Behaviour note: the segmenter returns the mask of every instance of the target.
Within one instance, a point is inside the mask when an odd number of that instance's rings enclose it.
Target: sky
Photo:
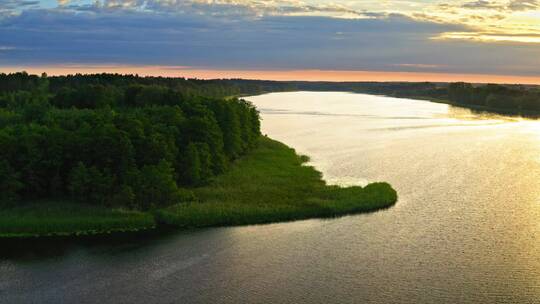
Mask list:
[[[235,77],[265,79],[332,80],[405,80],[540,83],[540,0],[467,0],[463,1],[409,0],[352,1],[347,0],[89,0],[0,0],[0,72],[23,70],[35,73],[46,72],[51,74],[111,72],[206,78],[224,78]]]

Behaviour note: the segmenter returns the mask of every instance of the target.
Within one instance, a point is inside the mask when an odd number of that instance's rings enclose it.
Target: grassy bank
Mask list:
[[[40,201],[38,202],[28,203],[21,207],[13,208],[0,211],[0,237],[21,237],[44,236],[88,235],[97,234],[103,234],[115,232],[136,231],[155,228],[156,225],[153,216],[147,213],[119,210],[112,210],[105,208],[86,205],[71,202],[63,201],[52,202],[48,201]]]
[[[341,188],[336,186],[328,186],[321,178],[321,174],[313,168],[301,165],[307,160],[297,155],[294,150],[276,141],[262,137],[258,148],[249,155],[237,162],[231,170],[215,179],[211,185],[194,190],[198,202],[184,203],[156,212],[157,221],[180,227],[199,227],[253,224],[313,218],[324,218],[356,213],[367,212],[389,207],[397,201],[397,193],[387,183],[377,183],[362,187]]]
[[[71,235],[87,235],[152,229],[161,224],[183,228],[253,224],[296,220],[300,219],[333,217],[349,214],[373,211],[389,207],[397,201],[397,193],[387,183],[376,183],[363,187],[352,187],[344,188],[326,185],[318,171],[311,167],[302,165],[307,161],[307,157],[298,156],[294,150],[276,141],[262,136],[258,147],[248,155],[235,162],[227,173],[217,177],[212,183],[204,187],[193,189],[197,199],[193,202],[183,202],[165,209],[153,210],[147,213],[121,210],[115,210],[69,202],[54,202],[46,201],[36,202],[19,207],[0,211],[0,237],[58,236]]]

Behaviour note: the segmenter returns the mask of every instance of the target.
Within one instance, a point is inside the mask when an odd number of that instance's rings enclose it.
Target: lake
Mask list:
[[[0,303],[333,303],[540,303],[540,121],[496,115],[474,113],[466,109],[425,101],[359,94],[328,92],[292,92],[246,97],[261,110],[263,133],[293,147],[300,153],[309,155],[313,164],[330,184],[361,185],[375,181],[388,181],[398,191],[399,201],[394,207],[383,211],[328,220],[313,220],[254,226],[207,229],[174,233],[163,237],[109,244],[74,244],[45,252],[24,253],[16,257],[0,258]]]

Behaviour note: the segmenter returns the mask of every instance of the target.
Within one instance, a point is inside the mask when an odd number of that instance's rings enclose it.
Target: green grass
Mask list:
[[[185,228],[234,225],[255,224],[304,219],[334,217],[348,214],[374,211],[392,206],[397,200],[397,193],[387,183],[376,183],[363,187],[355,187],[341,188],[337,186],[328,186],[321,178],[321,174],[312,167],[302,165],[308,158],[304,156],[298,156],[295,151],[276,141],[262,137],[258,148],[247,156],[238,161],[228,172],[216,178],[210,185],[193,190],[199,201],[179,204],[156,212],[158,222]]]
[[[0,210],[0,238],[15,237],[86,235],[145,230],[155,228],[157,223],[171,225],[180,228],[189,228],[233,225],[256,224],[314,218],[334,217],[348,214],[374,211],[392,206],[397,200],[397,193],[387,183],[376,183],[363,187],[352,187],[344,188],[326,185],[318,171],[303,164],[310,159],[306,156],[298,156],[294,150],[278,142],[262,136],[259,146],[248,155],[237,161],[228,172],[216,178],[209,186],[193,189],[198,201],[180,203],[171,207],[146,213],[133,211],[115,210],[65,201],[41,201],[29,203],[15,208]]]
[[[152,214],[132,211],[114,210],[64,201],[40,201],[26,204],[22,206],[0,211],[0,237],[18,237],[51,236],[83,235],[100,234],[116,232],[136,231],[154,228],[156,225]]]

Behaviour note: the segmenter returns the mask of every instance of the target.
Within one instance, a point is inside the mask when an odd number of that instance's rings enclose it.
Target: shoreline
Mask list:
[[[146,212],[124,212],[136,219],[122,218],[118,210],[104,210],[99,212],[116,212],[109,222],[102,223],[103,219],[90,213],[84,217],[74,213],[71,219],[83,218],[85,227],[92,226],[93,221],[101,228],[58,231],[39,231],[40,227],[47,227],[47,216],[31,215],[36,224],[36,231],[29,232],[29,227],[25,227],[26,231],[2,231],[2,226],[6,227],[2,217],[6,218],[6,209],[0,217],[0,240],[49,239],[107,237],[120,234],[128,235],[149,234],[163,230],[183,230],[196,228],[253,225],[295,221],[297,220],[331,218],[354,214],[373,212],[391,207],[397,202],[397,192],[385,183],[376,183],[363,187],[347,187],[329,186],[322,178],[322,174],[311,166],[305,166],[308,157],[298,155],[293,149],[275,140],[262,136],[258,148],[237,160],[232,166],[231,170],[215,178],[209,185],[193,189],[199,200],[188,203],[184,202],[167,208],[150,210]],[[69,215],[57,216],[49,210],[51,221],[61,218],[55,225],[70,220]],[[122,227],[122,221],[131,226]],[[78,205],[74,204],[70,208],[77,209]],[[57,208],[62,210],[62,204]],[[103,213],[105,218],[109,213]]]
[[[447,99],[440,99],[432,97],[426,96],[408,96],[388,95],[382,94],[384,95],[376,95],[395,98],[412,99],[427,101],[435,103],[446,104],[453,106],[467,109],[480,112],[487,113],[502,115],[515,116],[526,118],[532,118],[536,119],[540,118],[540,111],[526,110],[516,110],[500,108],[489,107],[487,106],[475,105],[453,102]],[[377,94],[357,92],[352,92],[355,93],[373,95]]]
[[[258,96],[266,94],[277,93],[300,92],[339,92],[356,94],[360,94],[406,99],[413,99],[426,101],[454,106],[469,109],[473,111],[503,115],[513,116],[517,116],[525,118],[537,119],[540,118],[540,111],[528,110],[512,109],[500,108],[454,102],[447,99],[443,99],[427,96],[417,95],[419,96],[404,96],[392,94],[382,94],[378,93],[349,90],[294,90],[292,91],[272,91],[264,92],[254,95],[241,94],[239,95],[230,96],[230,98],[241,98],[254,96]]]

